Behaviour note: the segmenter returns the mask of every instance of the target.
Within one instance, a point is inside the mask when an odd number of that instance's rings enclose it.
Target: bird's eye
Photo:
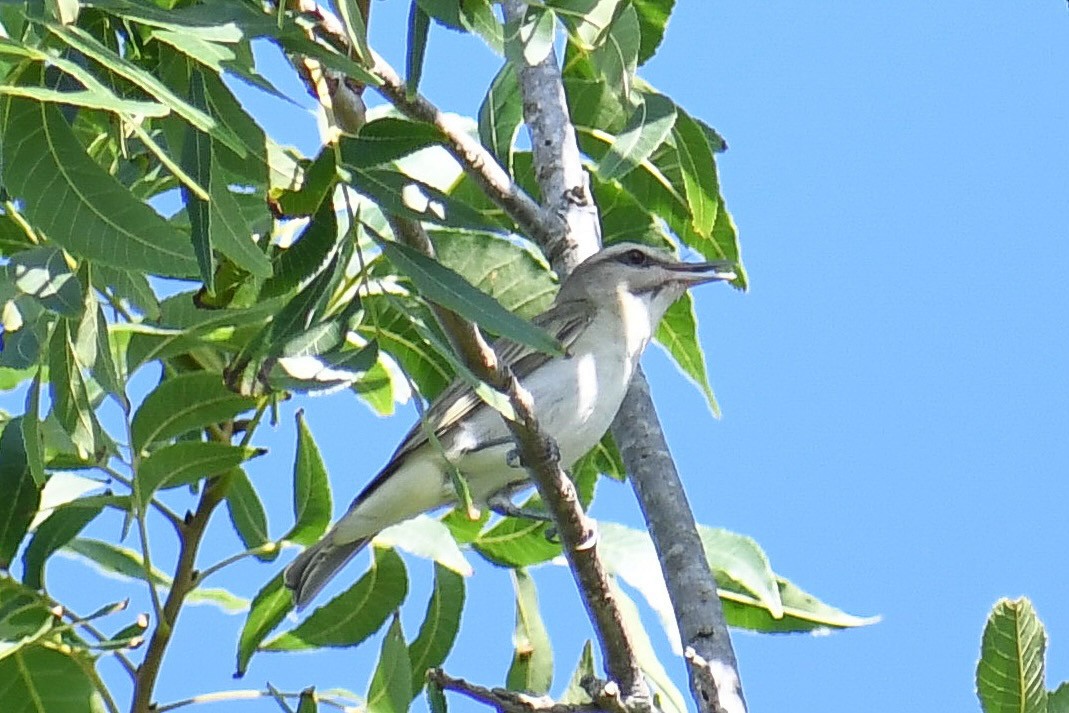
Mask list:
[[[648,256],[642,251],[637,249],[633,249],[628,251],[624,254],[624,258],[627,263],[633,266],[642,266],[646,265],[648,261]]]

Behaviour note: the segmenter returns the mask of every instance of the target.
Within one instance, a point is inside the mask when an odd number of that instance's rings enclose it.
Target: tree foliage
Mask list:
[[[370,710],[405,710],[424,686],[424,672],[445,662],[461,620],[471,556],[515,569],[517,648],[507,680],[516,690],[550,692],[553,655],[541,620],[533,568],[560,554],[542,524],[508,518],[471,521],[461,511],[415,520],[382,533],[368,570],[353,585],[293,627],[278,631],[292,607],[275,559],[284,544],[310,544],[330,525],[332,499],[325,464],[303,419],[293,469],[293,520],[281,531],[269,530],[259,492],[242,467],[265,452],[261,421],[282,398],[328,392],[386,414],[411,391],[430,400],[455,377],[471,379],[432,315],[431,303],[446,307],[494,334],[552,351],[553,341],[527,321],[550,303],[557,281],[530,235],[449,153],[443,129],[384,106],[360,115],[362,93],[384,84],[367,41],[368,3],[336,2],[348,45],[321,31],[330,10],[310,3],[162,0],[29,1],[0,3],[0,299],[3,333],[0,386],[25,401],[4,418],[0,444],[0,688],[19,711],[119,710],[96,666],[101,656],[118,656],[136,681],[131,711],[148,711],[177,614],[184,604],[201,598],[245,617],[235,652],[238,672],[246,672],[256,652],[355,646],[387,626],[366,702]],[[464,123],[526,193],[537,196],[532,157],[516,140],[523,117],[515,64],[540,61],[564,32],[563,81],[607,242],[629,240],[695,251],[711,259],[740,260],[737,233],[721,192],[714,158],[726,145],[713,129],[635,74],[661,44],[673,0],[553,0],[531,5],[519,26],[504,25],[489,1],[412,0],[405,91],[415,97],[429,32],[467,32],[501,55],[501,66],[475,116]],[[762,631],[808,631],[865,623],[819,601],[774,572],[756,542],[709,528],[702,532],[731,625]],[[233,90],[239,83],[286,98],[253,62],[255,43],[274,44],[323,107],[330,130],[318,154],[306,156],[268,136]],[[116,602],[128,586],[149,586],[155,610],[147,622],[106,601],[92,614],[77,616],[49,596],[48,561],[64,551],[135,584],[114,584]],[[656,611],[672,641],[678,638],[648,534],[606,523],[601,541],[608,570]],[[228,516],[237,535],[223,567],[248,556],[262,561],[263,583],[240,593],[208,588],[196,554],[209,520]],[[656,338],[717,411],[689,297],[672,307]],[[416,636],[403,632],[395,612],[407,604],[408,568],[421,566],[432,559],[435,585]],[[573,472],[587,502],[599,476],[625,477],[615,446],[608,437]],[[393,240],[391,216],[419,220],[433,239],[436,261]],[[172,576],[152,565],[161,558],[145,537],[147,521],[169,522],[179,554]],[[668,708],[685,705],[661,663],[647,646],[641,664]],[[102,518],[113,519],[113,540],[89,539],[82,530]],[[321,695],[308,692],[289,703],[313,711]],[[62,676],[64,695],[47,694],[40,681]],[[635,605],[626,607],[629,628],[642,632]],[[143,373],[155,384],[148,391],[129,387]],[[575,680],[564,695],[582,698]],[[593,670],[589,650],[580,668]]]

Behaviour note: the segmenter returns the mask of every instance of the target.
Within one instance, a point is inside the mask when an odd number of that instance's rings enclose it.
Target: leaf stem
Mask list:
[[[253,548],[248,549],[230,556],[200,571],[197,578],[197,584],[200,584],[211,575],[228,566],[249,557],[270,553],[280,548],[280,543],[276,542],[268,542]]]
[[[154,497],[149,503],[162,515],[168,520],[180,535],[183,526],[182,519],[172,510]],[[132,493],[135,487],[134,480],[129,478],[107,464],[99,466],[109,477],[130,489]]]
[[[303,695],[299,692],[295,693],[253,689],[239,689],[201,694],[185,699],[157,706],[153,713],[163,713],[190,705],[241,700],[253,700],[263,698],[273,698],[277,696],[288,698],[298,699]],[[319,694],[312,694],[315,701],[342,711],[352,711],[357,710],[356,706],[350,706],[342,703],[340,699]]]

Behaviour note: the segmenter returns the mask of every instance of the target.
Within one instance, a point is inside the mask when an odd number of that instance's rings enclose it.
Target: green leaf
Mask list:
[[[367,35],[366,20],[354,0],[339,0],[337,6],[352,48],[359,59],[366,63],[374,62],[373,56],[367,42]]]
[[[670,14],[675,4],[675,0],[630,0],[637,12],[641,34],[641,39],[638,57],[638,65],[642,65],[654,55],[663,38]]]
[[[31,475],[38,489],[44,486],[47,477],[44,468],[43,440],[40,423],[40,389],[43,368],[39,368],[27,390],[26,401],[26,411],[21,425],[23,437],[24,452]]]
[[[155,451],[142,461],[136,475],[137,487],[141,508],[150,501],[157,490],[165,490],[195,483],[204,478],[221,474],[249,459],[263,453],[261,449],[235,446],[221,442],[180,441]]]
[[[291,593],[284,585],[284,572],[280,571],[254,597],[247,617],[239,637],[235,677],[241,677],[246,673],[252,655],[256,652],[267,635],[281,623],[294,606]]]
[[[638,103],[622,132],[616,137],[608,152],[598,165],[598,173],[602,180],[609,180],[625,175],[636,168],[651,155],[656,148],[661,145],[670,133],[677,120],[675,103],[663,96],[655,93],[636,94]]]
[[[412,672],[408,649],[405,644],[399,616],[395,615],[383,641],[378,662],[370,683],[366,699],[368,713],[406,713],[414,696],[410,684]]]
[[[435,230],[429,234],[435,246],[437,261],[458,273],[479,290],[490,295],[510,311],[528,319],[538,315],[550,306],[557,291],[557,279],[542,258],[512,241],[490,233],[442,230]]]
[[[125,394],[125,386],[113,356],[108,325],[103,310],[93,290],[87,290],[84,311],[78,330],[77,342],[85,345],[89,357],[83,367],[88,368],[97,382],[118,403],[125,413],[129,413],[131,407],[129,400]],[[89,270],[88,264],[85,269]]]
[[[471,576],[473,570],[447,526],[437,519],[424,515],[419,516],[391,526],[377,534],[374,543],[399,549],[414,555],[431,560],[462,576]]]
[[[421,394],[432,400],[453,379],[453,373],[436,351],[423,337],[412,322],[416,319],[433,322],[427,308],[415,300],[394,300],[387,296],[371,296],[361,300],[368,317],[359,329],[363,337],[377,339],[382,350],[390,355],[403,368],[404,372],[417,386]]]
[[[490,217],[430,185],[390,168],[375,168],[359,169],[346,165],[350,169],[351,185],[355,190],[379,204],[384,211],[421,221],[425,221],[450,227],[483,230],[494,230],[497,226]]]
[[[22,581],[26,586],[35,589],[45,589],[44,568],[49,557],[75,537],[103,510],[110,496],[98,496],[75,500],[56,509],[37,528],[22,556],[23,568]]]
[[[243,270],[259,278],[270,278],[273,273],[272,262],[253,238],[248,225],[243,218],[240,207],[234,194],[228,188],[229,182],[217,160],[211,162],[208,214],[211,245]]]
[[[24,202],[24,214],[33,225],[62,247],[75,255],[119,268],[173,277],[187,277],[196,273],[196,263],[187,238],[165,221],[148,206],[134,198],[126,188],[89,158],[59,111],[51,106],[13,97],[9,103],[3,135],[4,175],[6,189]]]
[[[493,563],[509,567],[524,567],[546,562],[561,554],[561,545],[545,536],[550,523],[525,518],[505,517],[477,537],[472,544],[474,549],[481,555]],[[542,503],[537,495],[532,495],[521,507],[534,509]]]
[[[879,621],[879,617],[858,617],[826,604],[783,577],[776,576],[779,599],[782,603],[783,617],[777,619],[750,593],[734,582],[718,580],[718,591],[724,608],[725,618],[730,626],[768,633],[813,632],[870,625]]]
[[[409,277],[423,297],[453,311],[487,329],[493,333],[550,354],[561,354],[560,345],[548,333],[509,311],[489,295],[475,288],[460,275],[423,254],[400,243],[386,242],[381,245],[384,253],[397,269]]]
[[[988,619],[983,632],[981,654],[976,673],[977,691],[984,713],[1047,713],[1048,695],[1045,685],[1045,653],[1047,641],[1045,630],[1029,600],[1023,597],[1016,600],[1002,599],[997,602]]]
[[[99,459],[106,451],[106,442],[92,405],[89,389],[76,348],[77,343],[70,320],[61,319],[54,328],[49,350],[49,374],[50,390],[53,407],[52,413],[70,437],[79,458],[86,461]]]
[[[427,670],[441,665],[452,648],[458,631],[465,598],[464,578],[453,571],[436,563],[435,568],[434,587],[417,638],[408,646],[408,658],[411,663],[411,698],[415,697],[423,687]]]
[[[395,161],[422,149],[441,143],[445,139],[440,130],[432,124],[394,117],[383,117],[369,122],[362,127],[357,136],[343,136],[339,143],[340,162],[345,166],[360,169],[366,169]]]
[[[507,676],[506,685],[510,690],[528,692],[541,695],[547,694],[552,684],[553,670],[553,657],[552,646],[540,612],[537,592],[534,582],[523,569],[514,569],[512,574],[516,597],[516,622],[513,636],[514,652]]]
[[[506,57],[517,66],[534,66],[543,61],[553,49],[553,44],[556,34],[556,15],[552,10],[542,7],[528,6],[524,16],[518,23],[508,22],[505,29],[506,40],[505,47]]]
[[[478,118],[479,137],[483,145],[490,150],[502,165],[511,172],[512,168],[512,149],[522,121],[522,105],[517,78],[512,63],[506,62],[495,76],[479,109]]]
[[[302,691],[299,700],[298,707],[296,713],[317,713],[318,709],[318,705],[316,701],[314,688],[309,688]]]
[[[418,88],[422,75],[429,30],[430,17],[419,5],[417,0],[411,0],[408,23],[408,51],[406,55],[406,89],[409,99],[414,98],[418,93]]]
[[[0,690],[4,693],[5,713],[103,713],[107,710],[100,694],[96,688],[96,674],[93,670],[93,661],[82,653],[76,652],[68,654],[52,648],[34,646],[17,651],[0,661]]]
[[[307,195],[304,191],[313,191],[319,196],[315,215],[293,244],[281,252],[275,262],[274,276],[266,281],[261,291],[261,299],[278,296],[288,293],[303,283],[307,284],[328,265],[339,239],[337,221],[331,202],[322,200],[325,194],[321,195],[307,182],[299,195]],[[305,204],[303,199],[295,200],[291,204],[295,210],[311,206],[311,199]],[[317,167],[321,165],[321,158],[317,160],[306,176],[311,178],[317,175]],[[331,180],[334,176],[334,165],[332,159],[329,163]]]
[[[697,337],[697,319],[694,307],[693,297],[688,291],[667,310],[657,330],[656,339],[672,357],[678,366],[689,379],[701,389],[714,416],[720,418],[720,409],[710,384],[703,351]]]
[[[650,639],[642,622],[637,604],[613,581],[611,589],[625,629],[629,636],[636,659],[648,681],[660,694],[660,709],[666,713],[688,713],[687,701],[673,682],[657,656]]]
[[[83,29],[70,26],[62,27],[48,22],[47,29],[69,46],[93,59],[111,71],[128,80],[170,108],[190,124],[221,142],[240,155],[244,156],[244,148],[238,138],[226,127],[220,124],[199,108],[183,100],[155,76],[117,54]]]
[[[0,493],[5,494],[0,499],[0,571],[8,569],[39,505],[40,493],[30,471],[25,449],[22,416],[9,420],[0,436]]]
[[[270,191],[269,201],[276,216],[293,217],[312,215],[320,210],[325,198],[332,193],[338,178],[336,163],[338,151],[334,146],[327,146],[322,149],[317,157],[303,168],[299,188],[274,189]],[[341,140],[343,145],[351,137],[343,136]],[[287,256],[292,247],[281,253]]]
[[[447,713],[448,708],[446,699],[444,693],[441,688],[437,683],[428,681],[426,685],[426,697],[429,709],[431,713]]]
[[[0,367],[17,370],[27,370],[38,365],[41,355],[42,344],[47,338],[50,319],[43,309],[34,301],[24,296],[20,296],[0,305],[0,326],[4,326],[3,341],[3,349],[0,349]]]
[[[56,622],[50,610],[50,604],[39,594],[9,577],[0,578],[0,661],[23,648],[31,645],[52,631]]]
[[[323,606],[318,608],[297,627],[270,640],[261,648],[274,651],[297,650],[319,647],[344,647],[355,646],[376,632],[405,599],[408,583],[403,561],[393,550],[374,547],[372,567],[352,586]]]
[[[333,510],[329,477],[318,447],[304,418],[303,411],[299,410],[296,415],[298,438],[294,468],[294,486],[293,505],[295,524],[282,539],[308,546],[317,541],[327,530],[331,522]]]
[[[48,310],[66,317],[75,318],[81,314],[83,302],[82,287],[68,265],[62,251],[52,247],[39,247],[17,253],[4,268],[7,278],[17,291],[34,299],[43,307]]]
[[[38,101],[103,110],[118,114],[130,114],[151,117],[161,117],[170,114],[170,109],[161,103],[122,99],[101,86],[74,91],[63,91],[39,87],[3,85],[0,88],[0,95],[18,96]]]
[[[591,641],[587,640],[584,645],[579,660],[567,687],[559,699],[559,703],[574,706],[592,704],[592,700],[582,685],[583,680],[596,677]]]
[[[611,87],[617,88],[621,96],[629,98],[638,61],[641,34],[637,11],[628,3],[621,11],[617,13],[600,43],[590,54],[591,61],[598,72]]]
[[[201,278],[210,294],[214,292],[215,260],[213,252],[211,222],[209,212],[209,201],[195,194],[184,182],[181,188],[190,224],[193,249],[198,263]],[[212,162],[212,143],[210,137],[191,126],[187,126],[184,139],[181,167],[198,186],[206,186],[210,183]],[[189,73],[190,104],[201,110],[206,109],[205,89],[201,72],[194,68]]]
[[[166,440],[190,431],[227,420],[256,406],[256,400],[235,394],[226,388],[219,375],[208,372],[191,372],[164,379],[145,399],[134,415],[132,423],[132,445],[135,451],[140,452],[153,443]]]
[[[63,546],[63,550],[81,556],[95,565],[104,573],[153,583],[157,587],[168,589],[172,583],[171,578],[157,569],[146,570],[140,553],[108,542],[84,538],[75,538]],[[223,589],[196,588],[187,595],[186,601],[191,604],[211,604],[228,613],[233,613],[245,610],[249,605],[248,601]]]
[[[283,357],[276,361],[269,376],[269,381],[273,388],[301,393],[309,393],[335,390],[340,387],[352,386],[364,375],[376,366],[378,357],[378,343],[373,341],[359,349],[350,349],[344,346],[316,355],[307,355],[299,357]]]
[[[700,235],[709,236],[713,229],[718,211],[719,191],[718,179],[712,150],[700,125],[680,108],[677,113],[676,122],[672,132],[676,145],[680,167],[682,171],[686,196],[692,217],[694,230]]]
[[[240,468],[234,468],[228,475],[229,481],[226,493],[226,503],[231,522],[246,548],[251,549],[260,547],[271,541],[265,510],[260,498],[244,470]],[[278,550],[257,554],[257,559],[264,561],[272,561],[278,556]]]
[[[140,273],[135,273],[101,264],[94,264],[91,273],[92,285],[105,294],[111,293],[121,301],[132,307],[150,320],[158,319],[160,315],[159,303],[145,275]]]
[[[1069,713],[1069,682],[1063,682],[1058,688],[1048,693],[1047,704],[1047,713]]]

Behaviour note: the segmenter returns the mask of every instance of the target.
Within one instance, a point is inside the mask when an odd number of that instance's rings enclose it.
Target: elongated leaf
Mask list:
[[[688,709],[685,698],[673,682],[657,656],[651,641],[642,622],[638,608],[634,601],[614,582],[612,587],[613,595],[640,667],[648,680],[660,694],[660,708],[667,713],[687,713]]]
[[[710,384],[704,354],[697,337],[697,318],[695,313],[693,297],[690,293],[686,293],[668,309],[657,330],[656,339],[672,357],[682,371],[703,392],[713,416],[719,418],[720,409]]]
[[[229,189],[227,178],[217,160],[213,157],[211,164],[210,189],[211,200],[208,206],[209,228],[211,239],[211,245],[242,269],[259,278],[270,278],[273,272],[272,263],[263,250],[253,239],[250,231],[241,214],[241,208],[234,195]]]
[[[45,309],[66,317],[74,318],[81,314],[83,302],[83,293],[81,285],[67,264],[62,251],[51,247],[40,247],[17,253],[4,268],[6,275],[17,291],[34,299]]]
[[[218,475],[261,453],[257,448],[241,447],[219,442],[181,441],[156,450],[142,461],[136,475],[137,489],[140,499],[139,507],[150,501],[156,491],[189,485],[209,476]]]
[[[340,156],[342,164],[351,167],[365,169],[395,161],[417,151],[442,142],[444,138],[440,130],[432,124],[393,117],[383,117],[369,122],[364,125],[357,136],[344,136],[339,143]]]
[[[52,240],[73,254],[116,267],[166,276],[187,277],[196,273],[196,264],[188,240],[145,204],[133,198],[127,189],[88,157],[57,109],[25,99],[13,99],[9,103],[3,141],[6,189],[24,201],[26,217]]]
[[[408,646],[408,657],[411,663],[411,698],[415,698],[424,685],[427,670],[441,665],[452,648],[458,631],[465,598],[465,587],[463,577],[436,563],[435,570],[434,587],[417,638]]]
[[[104,702],[96,687],[95,675],[90,675],[95,663],[82,652],[65,653],[55,649],[41,646],[32,646],[17,651],[0,661],[0,689],[4,694],[5,713],[102,713],[106,710]]]
[[[1047,713],[1069,713],[1069,682],[1063,682],[1058,688],[1048,693],[1047,704]]]
[[[546,562],[561,554],[561,544],[545,536],[549,523],[525,518],[506,517],[478,536],[472,543],[475,550],[481,555],[496,564],[511,567],[525,567]],[[533,495],[522,506],[526,508],[537,509],[541,502],[537,495]]]
[[[27,390],[26,401],[26,411],[21,424],[24,449],[28,467],[38,489],[45,485],[46,477],[44,466],[43,440],[40,424],[40,391],[43,368],[39,368]]]
[[[159,303],[145,275],[124,270],[101,264],[94,264],[91,274],[93,286],[105,293],[115,295],[119,300],[151,320],[158,319],[160,315]]]
[[[182,192],[190,225],[193,249],[198,263],[201,278],[210,294],[214,292],[215,261],[213,250],[208,200],[194,193],[187,185],[182,184]],[[211,178],[212,154],[210,137],[191,126],[187,126],[183,143],[182,168],[199,186],[208,186]],[[189,98],[192,105],[203,112],[206,108],[205,88],[201,72],[193,68],[189,73]]]
[[[672,10],[675,4],[675,0],[630,0],[637,11],[641,35],[641,39],[638,57],[638,62],[640,66],[653,56],[661,42]]]
[[[146,571],[143,565],[141,554],[127,548],[103,541],[83,538],[75,538],[66,544],[62,549],[80,556],[94,564],[102,571],[111,575],[150,582],[159,587],[167,588],[171,586],[171,578],[157,569]],[[192,604],[210,604],[218,607],[229,614],[245,610],[249,605],[248,601],[231,593],[225,589],[200,587],[190,592],[185,601]]]
[[[498,335],[550,354],[561,354],[560,348],[555,339],[529,322],[511,313],[490,296],[473,287],[461,276],[432,259],[413,249],[401,244],[389,242],[382,245],[383,251],[397,269],[403,272],[412,280],[423,297],[457,313]]]
[[[318,156],[304,168],[300,188],[290,189],[272,189],[269,200],[276,215],[290,217],[312,215],[319,211],[324,199],[332,193],[338,178],[336,166],[337,151],[332,145],[323,148]],[[344,135],[341,139],[342,147],[352,138]],[[292,247],[283,252],[283,261],[292,248]]]
[[[412,672],[408,649],[405,644],[399,616],[395,615],[383,641],[378,662],[370,683],[366,699],[368,713],[406,713],[413,696],[410,683]]]
[[[220,375],[207,372],[191,372],[166,379],[157,386],[145,399],[134,415],[132,423],[133,448],[139,452],[152,443],[169,439],[187,432],[226,420],[256,406],[256,400],[235,394],[225,388]]]
[[[234,468],[227,476],[229,480],[226,496],[227,511],[235,529],[247,549],[257,548],[271,541],[269,534],[266,512],[260,498],[244,470],[240,468]],[[278,550],[257,555],[261,561],[273,561],[278,555]]]
[[[680,109],[677,113],[675,126],[673,132],[682,172],[687,200],[691,212],[694,230],[702,236],[710,236],[715,223],[718,208],[719,188],[713,153],[702,129],[688,114]]]
[[[494,234],[467,231],[435,230],[429,234],[435,246],[437,261],[458,273],[474,286],[491,296],[509,310],[527,318],[535,316],[549,307],[557,291],[557,280],[543,259],[512,241]]]
[[[69,26],[63,27],[47,23],[48,30],[68,45],[96,61],[139,87],[170,108],[199,130],[207,133],[240,155],[244,156],[244,147],[228,128],[220,124],[199,108],[183,100],[155,76],[115,53],[82,28]]]
[[[376,202],[386,211],[419,220],[452,227],[488,230],[494,230],[497,226],[491,218],[426,183],[389,168],[371,168],[363,169],[351,168],[352,187]]]
[[[534,582],[523,569],[512,570],[516,599],[516,622],[513,636],[514,654],[507,676],[506,685],[511,690],[531,692],[537,694],[547,694],[552,684],[553,670],[553,655],[552,646],[540,612],[537,592]]]
[[[638,14],[633,6],[628,3],[621,12],[617,12],[608,30],[601,39],[601,43],[592,51],[590,56],[594,66],[610,87],[615,87],[624,98],[630,97],[633,78],[637,67],[641,36]]]
[[[44,576],[44,568],[48,558],[80,533],[82,529],[102,511],[109,496],[98,496],[74,501],[53,511],[36,530],[22,556],[23,568],[22,582],[31,589],[41,589],[45,587]]]
[[[361,336],[378,339],[381,348],[400,365],[416,385],[420,393],[429,398],[433,398],[453,379],[453,373],[448,365],[443,364],[434,347],[427,342],[413,324],[414,319],[434,322],[426,307],[415,300],[393,300],[383,296],[371,296],[361,301],[369,317],[360,329]]]
[[[49,374],[50,390],[53,406],[52,413],[69,436],[80,459],[86,461],[95,460],[104,454],[106,446],[102,431],[93,408],[89,392],[89,386],[85,378],[76,348],[77,341],[70,320],[61,319],[54,329],[49,349]]]
[[[506,62],[492,81],[489,89],[480,107],[478,117],[478,125],[480,140],[511,173],[512,166],[512,149],[522,121],[522,103],[513,64]]]
[[[78,330],[78,343],[83,344],[92,344],[92,358],[86,366],[103,389],[123,408],[124,412],[129,413],[131,405],[125,394],[125,385],[113,357],[109,329],[102,307],[99,303],[93,290],[87,290],[84,311]]]
[[[418,87],[421,80],[429,30],[430,16],[421,8],[416,0],[411,0],[408,24],[408,51],[406,55],[406,88],[409,98],[415,97],[418,92]]]
[[[373,62],[373,57],[367,42],[367,19],[363,15],[355,0],[339,0],[337,6],[342,19],[352,47],[360,59],[365,62]]]
[[[769,633],[810,632],[870,625],[879,621],[880,617],[858,617],[824,603],[811,594],[784,578],[776,576],[779,599],[782,603],[783,616],[777,619],[750,593],[733,581],[718,582],[720,595],[727,623],[731,626]]]
[[[403,561],[393,550],[374,548],[373,567],[350,588],[314,612],[295,628],[276,637],[263,645],[262,649],[275,651],[304,649],[316,647],[346,647],[358,644],[377,631],[400,605],[407,594],[408,584]]]
[[[543,61],[553,49],[556,25],[556,14],[547,7],[528,6],[524,17],[517,23],[507,23],[505,30],[507,40],[505,44],[506,57],[518,66],[534,66]]]
[[[36,592],[9,577],[0,579],[0,661],[23,648],[31,645],[49,633],[54,627],[55,619],[52,614],[48,602]]]
[[[293,609],[292,593],[284,587],[283,572],[279,571],[255,596],[250,607],[249,612],[239,637],[235,678],[243,676],[247,670],[250,660],[268,634],[283,621],[287,613]]]
[[[609,180],[626,174],[636,168],[651,155],[670,133],[677,120],[675,104],[664,96],[652,93],[638,94],[639,102],[623,130],[616,138],[605,157],[598,164],[598,174],[604,180]]]
[[[282,539],[305,545],[311,545],[325,533],[331,522],[333,510],[329,477],[319,449],[305,420],[302,411],[297,411],[298,440],[294,468],[294,496],[293,506],[295,523],[291,529]]]
[[[596,677],[592,649],[592,642],[587,639],[580,654],[580,658],[567,687],[559,699],[559,703],[573,705],[585,705],[593,701],[582,685],[582,681]]]
[[[1045,653],[1047,641],[1046,633],[1030,601],[1026,597],[1015,600],[1002,599],[995,606],[988,619],[984,629],[980,658],[976,673],[977,692],[985,713],[1046,713],[1048,694],[1045,685]]]
[[[474,571],[457,544],[448,527],[439,520],[425,515],[421,515],[391,526],[380,532],[375,538],[375,543],[399,549],[423,558],[431,559],[436,563],[462,576],[470,576]]]
[[[319,195],[315,216],[305,229],[290,247],[281,252],[275,263],[274,276],[266,281],[261,291],[261,299],[285,294],[310,280],[327,266],[338,240],[338,227],[333,208],[329,201],[323,201],[323,195]],[[330,160],[330,177],[334,177],[334,164]],[[314,167],[319,165],[318,158]]]
[[[0,493],[5,493],[0,499],[0,570],[8,569],[38,507],[40,495],[27,463],[23,431],[23,417],[16,417],[8,422],[0,435]]]
[[[123,99],[109,92],[96,88],[74,91],[62,91],[38,87],[7,85],[0,85],[0,95],[18,96],[41,102],[47,102],[102,110],[122,114],[131,114],[152,117],[162,117],[170,113],[170,109],[159,103]]]

